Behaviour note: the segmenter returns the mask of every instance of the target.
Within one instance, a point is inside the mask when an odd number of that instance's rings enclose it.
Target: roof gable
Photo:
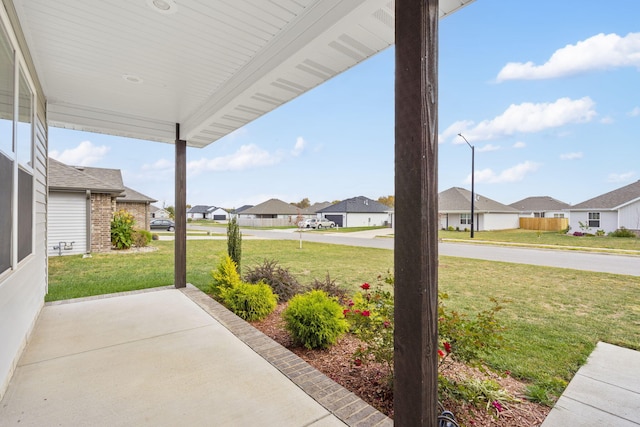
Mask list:
[[[81,191],[88,190],[98,193],[103,193],[118,194],[124,191],[124,185],[118,185],[108,180],[102,180],[90,174],[86,173],[85,168],[78,168],[67,165],[52,158],[49,158],[49,190],[62,190]]]
[[[438,194],[439,212],[469,212],[471,205],[471,192],[465,189],[458,187],[453,187]],[[518,211],[512,207],[503,204],[475,193],[474,195],[476,200],[474,204],[474,211],[477,213],[488,213],[492,212],[497,213],[517,213]]]
[[[125,186],[125,189],[123,193],[117,197],[117,202],[132,202],[153,203],[157,201],[157,200],[151,198],[137,191]]]
[[[275,198],[262,203],[247,209],[241,212],[241,214],[266,215],[277,215],[281,214],[286,215],[295,215],[299,213],[300,209],[290,204]]]
[[[567,209],[571,206],[567,203],[563,202],[548,196],[532,196],[534,197],[529,197],[510,204],[510,206],[522,212],[527,211],[555,211]]]
[[[572,210],[595,209],[616,209],[636,200],[640,199],[640,179],[638,181],[612,191],[603,194],[575,205],[571,208]]]
[[[187,213],[203,213],[201,214],[207,213],[211,207],[207,205],[194,205],[196,206],[192,206],[189,210],[188,208]]]

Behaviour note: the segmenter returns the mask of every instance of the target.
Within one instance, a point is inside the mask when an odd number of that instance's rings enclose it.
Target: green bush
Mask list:
[[[261,320],[268,316],[275,308],[277,304],[277,296],[274,294],[269,286],[263,283],[252,284],[241,282],[229,287],[219,288],[220,297],[223,304],[241,318],[247,321],[256,321]]]
[[[235,262],[227,255],[225,255],[218,265],[216,269],[211,272],[213,280],[210,288],[213,295],[217,298],[221,297],[221,294],[224,289],[232,288],[242,282],[239,274],[238,274]]]
[[[634,238],[638,236],[632,231],[625,228],[626,227],[622,227],[614,232],[610,232],[608,235],[612,237]]]
[[[125,210],[122,209],[114,213],[111,223],[111,240],[112,246],[119,250],[124,249],[129,249],[133,242],[132,238],[133,228],[135,221],[132,214]]]
[[[132,242],[134,246],[139,247],[146,247],[150,243],[152,239],[152,233],[146,230],[133,230],[132,235]]]
[[[227,229],[227,244],[228,254],[231,258],[236,264],[238,273],[240,273],[241,269],[241,257],[242,235],[238,224],[236,218],[234,218],[229,221]]]
[[[308,349],[319,348],[327,348],[336,343],[339,337],[343,335],[348,329],[348,324],[344,317],[343,310],[339,303],[322,291],[314,290],[307,293],[294,296],[289,302],[288,306],[283,313],[286,328],[290,333],[294,341]]]
[[[331,279],[328,271],[323,281],[316,279],[315,278],[307,288],[307,291],[314,290],[319,290],[323,291],[332,297],[336,297],[339,303],[344,304],[348,299],[348,292],[345,288],[340,286],[336,284],[336,281]]]
[[[253,268],[249,268],[244,277],[244,281],[251,283],[257,283],[262,282],[267,283],[278,296],[280,301],[287,301],[297,294],[302,293],[302,287],[295,277],[289,271],[289,269],[279,266],[277,261],[265,259],[262,265],[259,265]]]

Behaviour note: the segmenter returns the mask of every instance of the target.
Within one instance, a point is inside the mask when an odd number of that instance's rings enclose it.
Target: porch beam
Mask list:
[[[394,422],[397,427],[421,427],[437,425],[437,359],[438,337],[437,327],[438,271],[438,249],[437,242],[438,222],[437,169],[437,125],[438,83],[437,68],[438,42],[438,0],[395,0],[396,73],[395,78],[395,206],[396,218],[394,262],[395,266],[395,342]]]
[[[180,139],[180,124],[176,122],[175,133],[176,131],[175,146],[175,204],[174,211],[175,227],[174,258],[174,285],[177,289],[186,287],[186,141]]]

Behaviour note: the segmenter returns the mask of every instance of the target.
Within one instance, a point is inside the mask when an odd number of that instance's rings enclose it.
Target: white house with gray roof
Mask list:
[[[508,229],[515,229],[519,228],[519,212],[515,208],[503,204],[483,196],[475,193],[474,214],[475,217],[474,224],[475,231],[501,230]],[[439,203],[439,217],[441,229],[447,229],[450,227],[461,230],[470,229],[471,225],[471,192],[465,189],[457,187],[453,187],[438,194]]]
[[[640,180],[633,183],[577,204],[570,208],[570,226],[572,231],[579,231],[583,230],[590,233],[594,233],[599,230],[604,230],[605,233],[611,232],[624,227],[625,228],[640,233]]]
[[[381,203],[363,196],[358,196],[336,203],[318,211],[320,215],[336,223],[337,227],[345,227],[390,226],[393,224],[393,209]]]
[[[510,204],[510,206],[518,210],[520,217],[551,218],[565,218],[569,216],[569,212],[570,204],[558,200],[549,196],[532,196]]]
[[[303,217],[303,213],[301,209],[295,206],[278,199],[273,198],[262,203],[249,208],[242,211],[237,214],[238,222],[239,226],[291,226],[296,225],[299,219]]]

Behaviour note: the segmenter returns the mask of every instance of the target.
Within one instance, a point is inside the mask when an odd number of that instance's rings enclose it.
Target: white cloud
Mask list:
[[[569,153],[565,153],[560,155],[560,159],[565,160],[574,160],[583,158],[583,153],[581,152],[571,152]]]
[[[609,116],[607,116],[600,119],[600,123],[605,124],[613,124],[614,122],[614,121],[613,117]]]
[[[622,38],[616,34],[604,34],[600,33],[574,45],[568,45],[554,52],[547,62],[542,65],[536,65],[530,61],[525,63],[515,62],[507,63],[497,75],[497,82],[516,79],[525,80],[555,78],[582,73],[592,70],[602,70],[633,66],[640,68],[640,33],[630,33]]]
[[[629,116],[634,117],[640,116],[640,107],[636,107],[628,113]]]
[[[454,144],[465,144],[464,140],[456,135],[462,132],[473,146],[474,141],[494,139],[518,133],[535,133],[551,128],[555,128],[572,123],[582,123],[590,121],[597,114],[594,109],[595,103],[588,96],[575,100],[566,97],[559,99],[552,103],[532,103],[512,104],[500,115],[490,120],[485,120],[477,124],[471,121],[458,121],[451,125],[442,133],[442,137],[456,136],[451,138]]]
[[[207,171],[236,171],[271,165],[278,163],[281,159],[280,155],[273,155],[254,144],[242,145],[236,152],[230,155],[218,157],[211,159],[204,158],[197,160],[188,162],[187,166],[187,170],[190,175],[195,175]]]
[[[520,142],[516,142],[513,146],[513,148],[520,149],[520,148],[524,148],[526,147],[526,143],[519,141]]]
[[[620,173],[622,174],[614,173],[609,174],[607,181],[610,182],[617,183],[629,181],[635,176],[635,172],[631,171],[632,172]]]
[[[488,152],[500,150],[500,146],[496,146],[492,144],[487,144],[482,147],[478,148],[478,152]]]
[[[144,171],[150,171],[157,172],[155,171],[169,172],[173,171],[175,164],[169,160],[165,159],[160,159],[152,164],[143,164],[141,168]]]
[[[488,168],[475,172],[475,183],[500,183],[515,182],[523,180],[526,175],[531,172],[535,172],[539,168],[540,164],[529,161],[526,161],[503,171],[501,173],[497,174],[492,170]],[[469,175],[465,182],[470,184],[471,180],[471,175]]]
[[[295,144],[293,149],[290,153],[295,157],[299,156],[304,150],[308,144],[307,143],[302,137],[298,137]]]
[[[49,152],[49,155],[53,158],[65,164],[76,166],[89,166],[95,164],[105,156],[111,148],[107,146],[94,146],[89,140],[83,141],[76,147],[71,149],[67,149],[61,152],[54,150]]]

